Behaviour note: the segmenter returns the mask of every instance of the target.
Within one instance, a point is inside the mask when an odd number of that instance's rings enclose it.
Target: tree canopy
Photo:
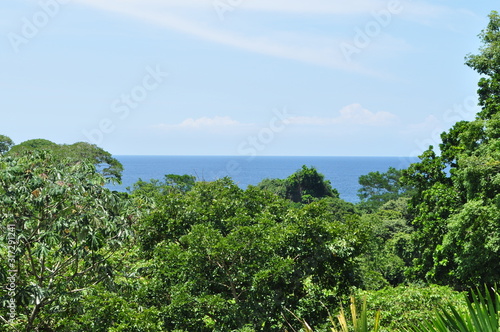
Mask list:
[[[361,187],[358,191],[358,196],[361,200],[361,205],[362,207],[371,211],[375,211],[384,204],[392,200],[396,200],[400,197],[408,197],[412,195],[412,190],[411,186],[404,185],[401,181],[403,171],[391,167],[384,173],[378,172],[371,172],[366,175],[359,176],[359,183]]]
[[[10,149],[14,144],[14,143],[11,138],[8,137],[4,135],[0,135],[0,155],[1,155],[9,151]]]
[[[317,323],[316,317],[326,314],[323,308],[315,307],[317,302],[333,303],[349,292],[349,287],[357,283],[355,276],[356,263],[355,258],[363,250],[366,233],[356,217],[338,219],[338,210],[332,209],[327,200],[320,200],[298,208],[268,192],[251,187],[243,191],[228,178],[212,182],[197,182],[189,192],[172,191],[156,198],[156,207],[145,216],[139,228],[138,233],[145,257],[150,260],[146,275],[153,280],[149,294],[154,304],[160,308],[166,330],[207,331],[226,331],[242,329],[248,326],[264,331],[279,331],[287,326],[286,317],[292,318],[287,310],[301,311],[308,320]],[[297,326],[299,321],[291,324]]]
[[[88,288],[98,283],[109,282],[114,272],[110,259],[129,236],[132,215],[127,213],[127,205],[117,196],[102,186],[104,179],[89,162],[69,163],[60,160],[47,151],[36,151],[16,158],[8,157],[0,158],[0,207],[1,225],[3,237],[7,236],[7,228],[11,226],[15,233],[15,268],[7,267],[7,261],[2,260],[0,277],[2,284],[6,284],[6,270],[16,270],[16,297],[19,317],[27,332],[47,326],[54,326],[54,316],[62,317],[72,310],[77,311],[78,301]],[[6,257],[8,241],[4,241],[0,249],[2,257]]]
[[[412,274],[416,278],[462,287],[484,283],[495,284],[500,278],[500,117],[500,17],[497,12],[491,12],[489,26],[479,35],[483,44],[478,55],[468,55],[465,63],[482,75],[478,85],[479,103],[481,110],[473,121],[459,121],[448,131],[442,134],[442,142],[439,155],[431,147],[420,157],[421,161],[410,166],[405,172],[404,179],[405,183],[417,189],[411,200],[411,210],[415,216],[413,223],[416,228],[414,236],[415,247]]]
[[[99,171],[108,179],[112,180],[121,181],[121,176],[123,169],[123,165],[108,152],[95,145],[84,142],[80,142],[69,145],[64,144],[60,145],[45,139],[33,139],[21,143],[12,147],[8,153],[8,155],[21,155],[27,152],[34,151],[39,151],[43,150],[47,151],[51,151],[53,156],[60,160],[70,160],[74,162],[88,161],[97,166]]]
[[[330,181],[325,179],[323,174],[319,173],[316,168],[303,165],[303,167],[285,179],[265,179],[256,186],[261,189],[270,191],[283,198],[285,198],[297,203],[309,203],[315,200],[326,197],[339,197],[338,191],[332,187]]]

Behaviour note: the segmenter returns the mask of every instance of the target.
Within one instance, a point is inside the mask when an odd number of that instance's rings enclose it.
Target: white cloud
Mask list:
[[[193,128],[197,128],[210,126],[231,126],[240,125],[240,123],[234,120],[229,117],[221,117],[217,116],[213,118],[204,117],[196,119],[190,118],[185,120],[179,124],[179,127]]]
[[[161,129],[195,129],[210,128],[219,127],[217,128],[226,127],[233,127],[248,126],[245,124],[243,124],[227,116],[216,116],[212,118],[208,117],[203,117],[195,119],[191,118],[186,119],[180,123],[176,124],[161,124],[153,126],[154,128]]]
[[[374,113],[364,108],[359,104],[352,104],[347,106],[340,110],[340,117],[343,121],[357,124],[378,126],[383,125],[387,125],[392,123],[398,118],[393,114],[385,111],[381,111]]]
[[[387,126],[396,123],[398,119],[397,116],[389,112],[382,111],[374,112],[364,108],[359,104],[353,104],[346,106],[339,111],[339,115],[335,117],[299,116],[289,118],[290,124],[303,125],[321,126],[336,125],[347,125],[380,126]]]

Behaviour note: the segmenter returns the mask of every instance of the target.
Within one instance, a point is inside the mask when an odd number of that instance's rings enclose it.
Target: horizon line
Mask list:
[[[211,155],[193,154],[179,155],[175,154],[169,155],[171,154],[112,154],[113,157],[217,157],[240,158],[250,158],[252,159],[257,158],[270,157],[274,158],[281,157],[312,157],[316,158],[325,157],[340,157],[344,158],[353,157],[376,158],[414,158],[418,159],[418,156],[408,156],[386,155],[273,155],[251,156],[236,155],[210,154]]]

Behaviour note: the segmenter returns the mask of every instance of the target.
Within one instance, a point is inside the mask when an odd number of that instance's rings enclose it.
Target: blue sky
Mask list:
[[[474,118],[478,75],[464,64],[464,56],[477,52],[480,45],[477,35],[487,26],[490,10],[498,10],[498,1],[412,0],[99,0],[3,0],[0,5],[0,78],[0,134],[8,135],[17,143],[34,138],[45,138],[61,144],[85,141],[96,144],[116,155],[234,155],[415,156],[429,145],[439,143],[439,134],[460,120]]]

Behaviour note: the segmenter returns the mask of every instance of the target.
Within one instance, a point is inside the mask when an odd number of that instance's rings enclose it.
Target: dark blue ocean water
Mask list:
[[[187,174],[194,175],[200,180],[210,181],[227,176],[231,177],[241,188],[245,188],[249,185],[255,185],[265,178],[286,178],[304,165],[313,166],[331,182],[333,187],[337,189],[344,200],[351,202],[358,202],[357,192],[359,188],[358,177],[373,171],[385,172],[390,167],[405,168],[412,162],[416,162],[417,158],[387,157],[257,157],[251,159],[245,156],[133,156],[114,156],[124,165],[123,180],[123,185],[108,186],[113,190],[124,191],[139,179],[147,181],[151,179],[163,179],[165,174],[176,174],[180,175]]]

